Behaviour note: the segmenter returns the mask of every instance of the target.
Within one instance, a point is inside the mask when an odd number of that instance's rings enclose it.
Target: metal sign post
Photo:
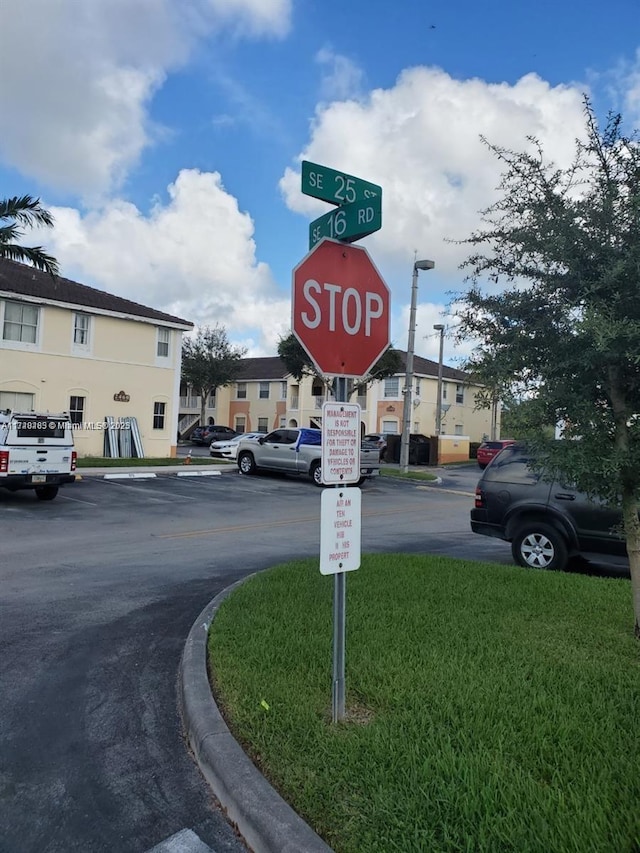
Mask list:
[[[336,574],[334,578],[333,623],[333,679],[332,702],[332,722],[335,723],[344,719],[346,707],[345,670],[346,646],[346,573],[342,571]],[[336,384],[335,394],[337,402],[347,402],[347,379],[337,376],[334,380]]]

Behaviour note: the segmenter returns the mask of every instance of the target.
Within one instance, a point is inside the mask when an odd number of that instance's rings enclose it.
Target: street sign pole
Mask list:
[[[337,572],[334,577],[333,620],[333,679],[332,702],[332,722],[335,723],[344,719],[346,707],[345,693],[346,623],[346,572]],[[336,377],[334,381],[336,385],[335,394],[337,402],[347,402],[347,379],[342,377]],[[341,488],[337,484],[334,488]]]

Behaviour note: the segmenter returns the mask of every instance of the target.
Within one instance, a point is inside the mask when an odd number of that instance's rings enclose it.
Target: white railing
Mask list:
[[[200,409],[200,396],[180,396],[180,407],[183,409]]]

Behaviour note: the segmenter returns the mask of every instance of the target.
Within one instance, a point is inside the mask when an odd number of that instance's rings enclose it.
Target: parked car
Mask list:
[[[213,457],[223,458],[235,460],[237,456],[238,446],[240,441],[245,439],[257,441],[265,433],[252,432],[254,433],[246,433],[238,434],[231,439],[225,440],[212,441],[210,445],[210,455]]]
[[[190,437],[190,441],[194,444],[199,445],[210,445],[211,441],[228,440],[239,434],[235,430],[229,427],[217,425],[209,425],[204,427],[199,427],[194,430]]]
[[[513,443],[500,451],[482,475],[475,490],[475,505],[471,512],[471,527],[474,533],[495,537],[511,542],[513,560],[525,567],[551,569],[564,569],[570,557],[603,554],[619,557],[626,556],[625,540],[620,531],[622,516],[620,509],[609,506],[599,499],[591,499],[570,484],[548,480],[532,468],[530,452],[524,444]]]
[[[364,442],[375,444],[378,448],[380,461],[385,461],[386,457],[387,443],[387,434],[375,433],[373,434],[368,434],[363,437]]]
[[[480,468],[484,469],[501,450],[510,445],[514,444],[514,440],[508,439],[503,440],[485,441],[480,444],[477,451],[477,461]]]

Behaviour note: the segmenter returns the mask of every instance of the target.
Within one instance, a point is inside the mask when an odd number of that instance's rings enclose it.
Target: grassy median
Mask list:
[[[287,564],[250,579],[223,604],[210,632],[210,655],[215,694],[234,733],[269,780],[338,853],[436,851],[630,851],[640,850],[640,647],[632,636],[632,609],[629,582],[435,557],[365,556],[360,569],[347,575],[347,723],[331,725],[332,578],[319,575],[317,559]]]

